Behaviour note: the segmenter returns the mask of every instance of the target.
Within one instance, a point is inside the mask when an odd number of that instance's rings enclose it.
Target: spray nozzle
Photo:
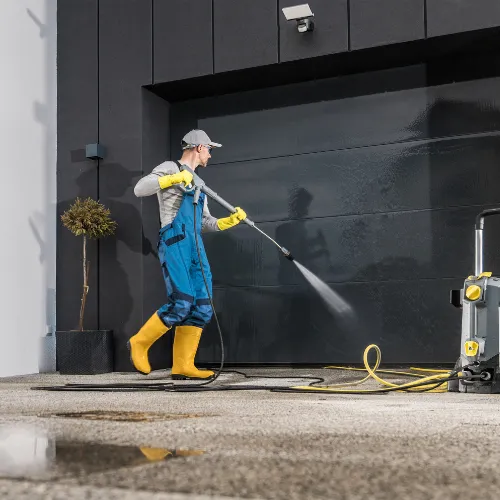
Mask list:
[[[289,250],[288,251],[285,247],[281,247],[280,249],[284,255],[288,260],[293,261],[294,259],[294,258]]]

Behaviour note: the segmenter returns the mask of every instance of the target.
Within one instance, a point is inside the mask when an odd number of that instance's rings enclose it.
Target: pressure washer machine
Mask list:
[[[469,277],[465,280],[463,290],[451,290],[450,301],[453,305],[462,309],[461,351],[455,369],[461,371],[465,377],[448,383],[449,392],[485,393],[489,394],[500,393],[500,369],[499,365],[500,349],[500,278],[492,276],[492,272],[483,272],[483,237],[484,219],[489,216],[500,215],[500,208],[485,210],[477,215],[475,223],[475,275]]]

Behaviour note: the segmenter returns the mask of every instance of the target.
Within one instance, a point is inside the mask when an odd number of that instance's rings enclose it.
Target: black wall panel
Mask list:
[[[414,40],[425,38],[424,7],[424,0],[350,0],[350,43],[353,50]]]
[[[474,260],[474,218],[480,210],[475,206],[464,208],[453,208],[437,210],[425,210],[354,216],[325,217],[303,220],[288,220],[270,223],[261,223],[259,227],[291,251],[296,259],[329,283],[357,281],[413,280],[418,279],[453,278],[471,274]],[[268,240],[250,228],[242,227],[234,230],[229,234],[206,235],[206,248],[212,263],[215,286],[271,286],[299,284],[304,280],[289,261],[283,261],[280,253]],[[500,257],[494,258],[495,244],[488,249],[490,259],[496,268],[500,267]],[[220,255],[235,255],[234,261],[221,260]],[[499,238],[494,236],[493,241],[497,242]]]
[[[83,282],[83,273],[81,265],[82,239],[75,236],[62,226],[60,216],[78,196],[82,198],[90,197],[98,199],[98,163],[85,158],[85,144],[98,142],[98,97],[97,0],[83,0],[78,2],[59,2],[57,14],[58,30],[58,70],[57,74],[58,94],[57,100],[58,110],[57,137],[57,194],[58,198],[57,213],[57,329],[62,330],[74,329],[78,327],[80,304]],[[84,328],[89,329],[98,328],[98,272],[97,243],[89,240],[87,252],[90,263],[90,289],[86,305]]]
[[[212,2],[213,0],[153,0],[154,58],[154,82],[164,82],[189,78],[210,74],[213,72]]]
[[[179,160],[182,155],[182,146],[181,148],[182,139],[187,132],[198,127],[198,116],[199,108],[198,103],[188,101],[180,105],[172,105],[170,108],[170,144],[171,160]]]
[[[278,51],[277,0],[214,0],[214,62],[215,72],[222,72],[270,64],[278,62]]]
[[[223,233],[207,234],[204,238],[214,278],[215,299],[227,340],[227,361],[238,362],[359,362],[364,348],[371,341],[383,346],[385,362],[452,362],[457,350],[449,347],[459,342],[460,313],[449,304],[449,288],[460,287],[463,279],[473,271],[474,218],[482,208],[500,203],[495,186],[498,182],[500,107],[497,96],[498,78],[473,81],[351,97],[339,86],[339,99],[316,92],[314,84],[296,86],[295,101],[291,88],[283,89],[286,100],[275,99],[276,89],[237,96],[201,100],[175,105],[172,130],[181,130],[175,123],[196,124],[224,145],[201,175],[210,186],[234,205],[242,206],[263,230],[292,251],[297,260],[341,293],[355,310],[355,326],[330,314],[293,264],[283,258],[275,247],[259,233],[244,225]],[[496,247],[500,241],[500,221],[491,220],[486,255],[487,269],[500,268]],[[217,362],[216,330],[212,323],[202,344],[200,361]],[[220,217],[226,212],[211,201],[212,214]],[[372,79],[365,74],[365,85]]]
[[[362,354],[367,345],[374,342],[382,349],[384,363],[450,363],[460,348],[460,312],[449,304],[449,290],[463,286],[463,279],[445,279],[441,280],[403,281],[335,284],[330,287],[351,307],[351,313],[345,316],[333,316],[313,290],[306,285],[286,287],[261,287],[217,288],[214,292],[214,301],[224,337],[228,362],[251,363],[316,363],[325,364],[348,363],[362,363]],[[218,332],[212,323],[200,341],[199,362],[210,362],[215,366],[220,356]]]
[[[290,219],[306,219],[325,216],[444,208],[455,205],[478,205],[500,202],[497,186],[500,182],[500,170],[495,166],[500,158],[500,134],[494,132],[467,138],[451,138],[444,140],[419,141],[290,156],[209,166],[200,174],[218,193],[243,206],[253,220],[260,222]],[[223,210],[214,205],[213,212],[221,214]],[[472,165],[482,166],[473,170]]]
[[[279,0],[280,50],[280,61],[283,62],[341,52],[348,51],[348,17],[347,0],[309,0],[309,4],[314,14],[315,29],[311,32],[298,33],[296,21],[287,21],[282,12],[281,8],[297,5],[297,0]]]
[[[151,83],[151,2],[142,0],[100,0],[99,9],[99,94],[100,98],[99,131],[100,142],[107,148],[108,153],[100,168],[100,199],[109,208],[118,225],[116,236],[103,239],[100,245],[100,324],[102,328],[112,328],[115,332],[117,371],[130,369],[126,344],[129,337],[138,330],[142,322],[142,256],[143,248],[141,206],[133,191],[133,186],[142,174],[141,163],[142,133],[142,93],[141,86]]]
[[[495,78],[426,88],[419,88],[396,92],[390,92],[337,100],[319,101],[314,100],[314,85],[307,90],[311,102],[297,105],[292,104],[276,109],[265,99],[254,103],[245,95],[251,105],[246,108],[230,108],[222,118],[220,108],[217,116],[199,119],[199,125],[224,146],[213,155],[213,163],[220,163],[358,147],[438,137],[459,135],[497,130],[500,125],[500,97],[497,90],[500,80]],[[204,101],[198,105],[200,115],[204,116]],[[297,92],[304,93],[304,87],[297,85]],[[241,130],[251,132],[251,141]]]
[[[500,2],[497,0],[427,0],[427,36],[431,37],[500,26]]]

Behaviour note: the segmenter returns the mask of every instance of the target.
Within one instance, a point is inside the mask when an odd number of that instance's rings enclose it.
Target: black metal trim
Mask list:
[[[347,52],[350,52],[352,47],[351,40],[351,6],[350,1],[352,0],[347,0],[347,48]]]
[[[428,37],[428,11],[427,0],[424,0],[424,38],[427,39]]]
[[[154,27],[154,8],[155,0],[151,0],[151,84],[154,85],[155,81],[154,71],[155,61],[155,50]]]

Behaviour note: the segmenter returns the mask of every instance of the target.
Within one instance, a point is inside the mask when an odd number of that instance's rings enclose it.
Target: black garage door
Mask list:
[[[336,290],[354,308],[355,320],[345,321],[333,316],[292,264],[280,256],[276,248],[256,231],[243,225],[225,233],[204,236],[213,274],[215,303],[226,344],[226,360],[235,363],[359,363],[365,347],[372,342],[380,345],[385,363],[452,363],[459,354],[460,312],[449,304],[449,289],[461,287],[464,278],[473,272],[474,217],[482,208],[500,205],[500,79],[484,79],[424,87],[421,67],[372,75],[362,75],[180,103],[172,106],[172,151],[177,151],[181,135],[189,127],[200,127],[225,147],[214,153],[209,168],[200,173],[210,186],[234,205],[243,207],[262,229],[292,251],[298,260]],[[490,270],[499,272],[498,248],[500,225],[491,219],[487,224],[485,261]],[[220,356],[214,320],[202,340],[197,360],[216,363]],[[397,91],[391,88],[404,71],[411,71],[417,82]],[[212,201],[211,210],[217,216],[225,214]]]

